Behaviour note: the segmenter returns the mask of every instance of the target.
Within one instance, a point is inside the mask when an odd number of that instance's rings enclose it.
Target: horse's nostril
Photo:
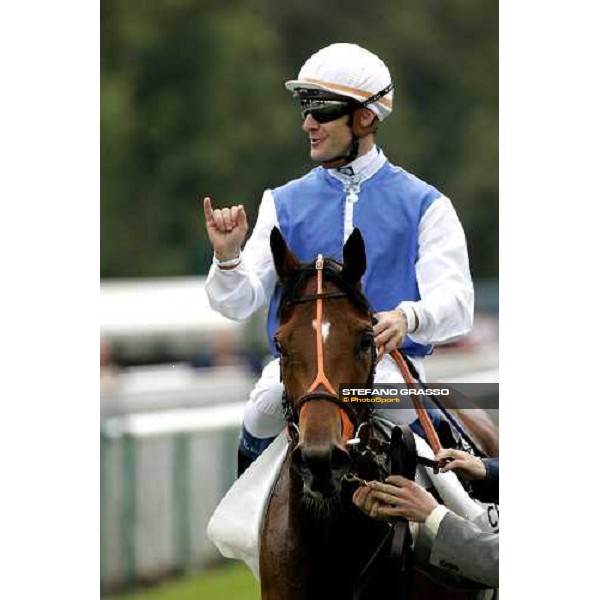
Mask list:
[[[292,467],[296,473],[300,474],[305,480],[309,480],[328,483],[339,478],[344,473],[347,471],[350,465],[350,459],[349,454],[339,447],[334,445],[326,450],[322,449],[318,450],[305,448],[299,444],[292,452],[291,459]]]
[[[305,466],[302,453],[302,448],[298,445],[292,452],[291,459],[292,467],[297,473],[301,474]]]
[[[343,471],[343,472],[347,471],[350,465],[350,457],[348,453],[342,449],[337,446],[334,446],[331,453],[331,466],[332,470]]]

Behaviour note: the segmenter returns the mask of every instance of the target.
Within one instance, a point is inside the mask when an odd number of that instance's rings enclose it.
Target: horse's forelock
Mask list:
[[[350,302],[362,310],[369,312],[370,306],[368,301],[360,287],[346,280],[343,275],[343,265],[331,258],[325,258],[323,272],[325,281],[330,281],[339,288],[342,292],[346,293]],[[293,276],[292,276],[282,284],[281,299],[278,310],[278,317],[281,318],[284,311],[289,305],[299,298],[309,279],[316,276],[316,270],[313,263],[303,263]]]

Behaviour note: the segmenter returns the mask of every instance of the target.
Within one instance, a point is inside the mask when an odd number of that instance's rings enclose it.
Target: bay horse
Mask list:
[[[365,247],[360,232],[355,229],[344,246],[342,264],[320,256],[313,264],[302,264],[289,248],[278,229],[274,227],[270,241],[275,267],[281,286],[278,329],[274,340],[280,353],[281,374],[284,387],[284,405],[290,441],[286,457],[271,493],[264,519],[260,548],[261,600],[380,600],[384,599],[441,600],[476,598],[474,591],[451,590],[417,576],[411,582],[410,535],[407,521],[401,520],[393,525],[368,518],[352,504],[351,498],[356,486],[352,479],[381,480],[391,471],[389,457],[382,457],[370,447],[385,434],[378,428],[370,404],[346,405],[338,398],[338,385],[343,382],[364,383],[367,388],[373,383],[376,360],[372,312],[359,284],[366,267]],[[403,465],[400,456],[400,473],[414,477],[414,467]]]

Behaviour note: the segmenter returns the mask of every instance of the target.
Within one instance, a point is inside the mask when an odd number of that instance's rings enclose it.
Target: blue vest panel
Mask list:
[[[420,299],[415,269],[418,249],[418,230],[420,219],[433,201],[441,196],[439,191],[400,168],[386,163],[370,178],[361,183],[358,198],[354,205],[353,225],[360,230],[365,242],[367,258],[367,269],[362,281],[363,289],[375,312],[392,310],[403,300],[416,301]],[[312,261],[320,253],[342,262],[344,238],[344,209],[346,197],[342,182],[332,176],[323,167],[318,167],[303,177],[273,190],[276,211],[281,231],[290,249],[304,262]],[[277,354],[273,344],[273,337],[278,326],[276,314],[280,299],[280,290],[278,285],[270,302],[267,332],[273,354]],[[432,346],[417,344],[406,337],[402,347],[410,356],[423,356],[432,352]]]

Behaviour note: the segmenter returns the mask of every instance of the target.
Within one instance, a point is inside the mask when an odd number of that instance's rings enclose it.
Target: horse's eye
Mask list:
[[[276,349],[279,354],[283,355],[284,353],[279,340],[276,336],[274,339],[274,344]]]
[[[360,347],[362,351],[367,351],[371,349],[373,345],[374,341],[373,332],[369,330],[362,332],[360,340]]]

